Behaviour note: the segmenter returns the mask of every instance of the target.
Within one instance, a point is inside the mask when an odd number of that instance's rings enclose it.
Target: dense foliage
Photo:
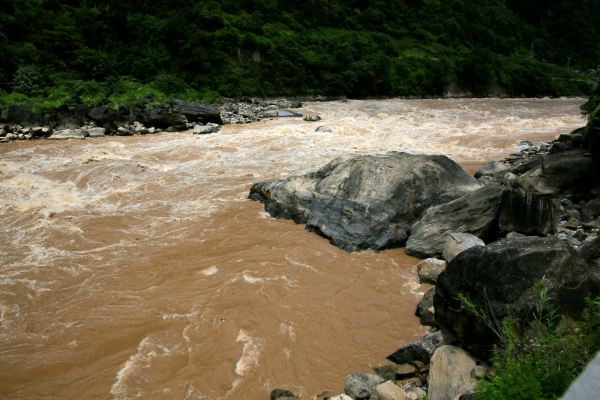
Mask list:
[[[319,94],[353,96],[440,95],[448,84],[454,83],[476,95],[482,95],[502,88],[512,95],[554,95],[581,94],[589,91],[591,81],[584,73],[596,67],[600,59],[600,0],[311,0],[303,1],[269,0],[155,0],[107,1],[5,0],[0,3],[0,91],[0,106],[17,102],[36,102],[44,107],[59,104],[75,95],[90,104],[130,102],[141,96],[174,97],[257,96]]]

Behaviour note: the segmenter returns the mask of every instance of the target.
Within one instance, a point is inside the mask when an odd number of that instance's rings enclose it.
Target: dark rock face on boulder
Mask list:
[[[514,316],[523,321],[530,319],[540,294],[539,282],[543,280],[552,301],[552,306],[562,315],[576,315],[583,309],[585,296],[593,295],[590,272],[586,263],[572,247],[554,237],[541,238],[537,237],[502,239],[485,247],[473,247],[459,254],[438,278],[434,299],[435,317],[438,326],[445,328],[455,335],[472,354],[486,358],[491,347],[498,339],[493,330],[486,322],[462,308],[458,295],[462,294],[487,315],[494,326],[508,316]]]
[[[222,124],[222,121],[219,110],[198,102],[193,102],[175,101],[171,108],[171,113],[184,115],[189,122],[215,123]]]
[[[520,188],[514,188],[505,191],[502,197],[499,225],[500,229],[506,232],[514,231],[519,233],[544,235],[554,232],[555,228],[555,214],[556,206],[553,195],[549,194],[542,194],[526,191]]]
[[[19,105],[10,105],[5,111],[2,116],[5,121],[11,123],[26,125],[34,123],[37,121],[37,117],[35,113],[25,106]]]
[[[428,207],[453,200],[480,187],[475,179],[467,175],[456,163],[444,156],[414,155],[396,152],[390,152],[383,155],[371,155],[335,159],[317,171],[302,175],[295,175],[271,182],[254,184],[250,192],[250,198],[265,203],[265,208],[272,216],[292,219],[296,222],[306,224],[307,229],[315,231],[330,239],[333,244],[348,251],[367,249],[380,249],[400,246],[405,243],[409,226],[416,221]]]
[[[435,287],[427,291],[420,302],[417,305],[415,315],[420,318],[422,325],[429,326],[436,326],[434,314],[433,300],[435,295]]]
[[[493,239],[497,231],[498,219],[503,190],[500,186],[489,185],[465,195],[448,203],[432,207],[426,210],[420,220],[411,227],[411,235],[407,241],[406,250],[408,255],[420,257],[431,257],[441,255],[445,244],[447,234],[454,232],[470,233],[485,240]]]
[[[454,339],[449,333],[440,330],[425,336],[419,340],[411,343],[399,349],[385,358],[397,364],[413,363],[417,361],[421,362],[425,364],[429,364],[431,358],[436,349],[444,345],[452,343]]]
[[[160,128],[165,129],[172,126],[184,125],[188,122],[186,117],[182,114],[172,112],[166,107],[155,107],[145,114],[144,113],[143,117],[141,121],[144,125],[149,126],[155,126]]]

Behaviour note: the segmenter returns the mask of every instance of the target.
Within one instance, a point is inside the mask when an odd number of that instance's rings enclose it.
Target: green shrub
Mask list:
[[[495,348],[492,357],[492,374],[490,379],[479,382],[473,398],[477,400],[550,400],[559,398],[600,348],[600,297],[590,302],[580,321],[557,321],[546,290],[542,288],[533,321],[524,327],[521,322],[514,319],[505,319],[502,324],[502,345]]]
[[[34,65],[27,65],[19,68],[15,73],[12,80],[12,87],[13,91],[25,94],[29,96],[33,96],[41,94],[44,86],[43,75],[40,69]]]

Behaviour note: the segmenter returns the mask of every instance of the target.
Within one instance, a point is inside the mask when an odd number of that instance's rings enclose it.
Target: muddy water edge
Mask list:
[[[249,125],[225,126],[218,135],[194,136],[190,132],[121,138],[115,137],[63,142],[38,141],[1,144],[0,150],[0,397],[10,399],[170,399],[267,398],[271,388],[287,387],[307,399],[324,389],[340,392],[344,375],[382,364],[386,355],[425,332],[413,315],[418,296],[426,289],[418,286],[413,269],[416,262],[400,249],[348,254],[292,222],[270,219],[259,204],[245,199],[252,183],[279,177],[298,169],[316,168],[336,156],[384,152],[389,150],[448,155],[471,172],[484,162],[508,155],[522,139],[541,143],[584,124],[578,108],[584,99],[458,100],[396,100],[307,103],[303,110],[320,114],[324,120],[314,124],[294,119],[268,120]],[[313,132],[321,124],[334,132]]]

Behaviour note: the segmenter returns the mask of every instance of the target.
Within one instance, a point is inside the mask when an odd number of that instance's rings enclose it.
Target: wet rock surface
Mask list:
[[[367,249],[381,249],[400,246],[405,243],[409,226],[417,220],[428,207],[450,201],[478,188],[479,184],[450,159],[444,156],[413,155],[408,153],[390,152],[383,155],[338,158],[316,171],[270,182],[254,184],[250,192],[250,198],[264,203],[267,211],[274,217],[289,218],[326,237],[335,245],[348,251]]]
[[[590,270],[586,262],[572,247],[556,238],[521,237],[523,238],[503,239],[484,247],[476,246],[463,252],[450,262],[447,268],[438,278],[434,300],[436,324],[449,330],[473,354],[483,358],[498,339],[494,330],[495,325],[490,326],[489,321],[483,320],[464,309],[458,296],[460,294],[479,307],[485,307],[492,321],[500,321],[509,315],[525,320],[530,316],[539,294],[538,282],[543,281],[548,289],[548,296],[554,300],[552,306],[562,315],[576,316],[584,307],[584,298],[592,294]]]

